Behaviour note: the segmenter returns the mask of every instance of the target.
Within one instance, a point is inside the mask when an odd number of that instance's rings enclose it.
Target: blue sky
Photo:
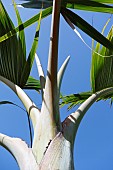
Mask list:
[[[75,166],[76,170],[113,170],[113,120],[113,107],[110,108],[109,101],[100,101],[102,102],[95,103],[86,114],[81,123],[77,134],[75,142],[74,157]],[[61,16],[59,43],[59,67],[69,54],[71,58],[64,77],[61,90],[63,94],[68,94],[81,92],[90,90],[90,72],[91,56],[91,52],[75,34],[71,29],[65,22]],[[30,141],[29,136],[29,131],[28,127],[26,114],[22,110],[12,106],[6,105],[8,106],[0,106],[0,133],[3,133],[13,137],[19,137],[26,141],[29,145]],[[42,21],[40,36],[39,44],[39,48],[37,49],[37,53],[39,56],[45,72],[46,73],[47,60],[48,56],[49,40],[51,17],[50,16]],[[94,27],[101,31],[105,23],[110,16],[109,14],[103,14],[88,12],[77,11],[75,12],[85,19],[92,25],[92,19]],[[4,149],[0,146],[0,170],[17,170],[19,169],[13,157]],[[14,102],[23,107],[21,103],[14,93],[6,86],[0,82],[0,101],[4,100],[8,100]],[[35,24],[25,30],[26,35],[27,47],[27,53],[29,52],[33,38],[34,32],[35,32],[36,24]],[[20,13],[23,21],[25,21],[38,12],[38,10],[32,9],[27,9],[19,8]],[[14,23],[17,24],[15,15],[11,0],[2,0]],[[35,103],[40,107],[41,105],[40,95],[33,91],[27,92]],[[70,113],[76,110],[75,108],[68,112],[67,107],[61,108],[61,116],[62,120]],[[79,31],[89,46],[91,46],[91,39],[85,34],[79,30]],[[35,62],[31,74],[38,79],[38,77]],[[111,26],[113,21],[113,17],[112,17],[108,27],[105,32],[106,35]],[[17,4],[20,1],[16,0]]]

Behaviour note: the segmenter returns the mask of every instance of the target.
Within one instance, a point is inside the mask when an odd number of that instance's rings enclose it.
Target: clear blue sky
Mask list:
[[[76,137],[75,147],[74,154],[74,158],[75,166],[76,170],[113,170],[113,107],[110,108],[109,101],[100,101],[102,102],[95,103],[87,113],[81,123]],[[90,90],[90,72],[91,56],[91,52],[81,41],[69,27],[61,16],[59,43],[59,67],[69,54],[71,58],[63,80],[62,88],[61,90],[63,94],[68,94],[81,92]],[[15,107],[7,105],[8,106],[0,106],[0,133],[3,133],[13,137],[19,137],[26,141],[29,145],[30,142],[29,137],[29,131],[27,121],[26,113],[19,109]],[[50,28],[51,16],[42,21],[40,36],[39,47],[37,51],[43,66],[46,74],[47,59],[48,55],[49,41]],[[101,14],[97,13],[76,11],[76,13],[85,19],[92,25],[92,18],[94,27],[101,31],[110,14]],[[19,169],[13,157],[4,149],[0,146],[0,170],[17,170]],[[0,83],[0,101],[4,100],[8,100],[14,102],[23,107],[21,103],[14,93],[7,87],[4,84]],[[29,52],[33,38],[33,34],[36,28],[36,24],[26,29],[27,53]],[[38,12],[38,10],[31,9],[27,9],[19,8],[20,13],[23,21],[25,21]],[[13,2],[10,0],[2,0],[13,21],[16,26],[16,20],[14,11],[12,5],[9,5]],[[38,96],[34,91],[28,92],[28,93],[36,104],[40,107],[41,103],[39,94]],[[68,112],[67,111],[66,107],[61,109],[61,114],[62,120],[70,113],[76,110],[75,108]],[[81,34],[87,43],[91,46],[91,39],[87,35],[80,31]],[[36,67],[35,63],[31,74],[38,79]],[[106,32],[107,33],[113,22],[113,16]],[[16,0],[17,4],[20,1]]]

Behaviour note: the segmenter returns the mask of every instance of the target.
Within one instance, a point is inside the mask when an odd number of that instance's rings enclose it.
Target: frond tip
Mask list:
[[[58,70],[57,79],[58,93],[60,93],[60,89],[63,77],[64,73],[70,59],[70,56],[68,56],[62,65],[59,71]]]
[[[37,67],[40,80],[41,89],[42,91],[42,95],[43,95],[45,87],[45,80],[46,82],[45,78],[42,66],[39,59],[38,55],[35,53],[35,58]]]

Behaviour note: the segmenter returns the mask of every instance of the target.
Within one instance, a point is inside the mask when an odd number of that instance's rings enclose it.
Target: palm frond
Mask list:
[[[65,20],[66,20],[69,25],[70,25],[69,22],[70,22],[79,28],[84,32],[95,40],[97,41],[106,47],[111,50],[113,49],[113,43],[110,41],[100,33],[93,27],[89,24],[83,19],[79,16],[73,12],[68,9],[64,8],[62,8],[61,11],[62,14]]]
[[[33,63],[35,56],[36,51],[38,46],[39,34],[41,21],[42,15],[42,9],[40,12],[40,16],[38,22],[38,26],[37,26],[35,35],[34,39],[30,52],[27,60],[24,66],[20,81],[23,86],[24,86],[30,74],[30,73]]]
[[[8,39],[8,40],[1,43],[0,44],[0,75],[10,80],[16,84],[18,84],[18,73],[22,71],[20,70],[18,70],[17,63],[19,56],[19,50],[20,42],[17,35],[14,35],[14,36]],[[0,36],[4,35],[5,33],[10,31],[11,30],[15,28],[13,23],[8,15],[8,14],[5,9],[1,1],[0,3],[0,12],[1,10],[0,17]],[[21,55],[23,52],[21,49],[21,51]],[[24,54],[22,55],[23,57],[24,55]]]
[[[38,0],[38,3],[37,0],[31,0],[33,1],[27,0],[25,1],[30,1],[25,3],[20,4],[18,5],[22,5],[24,8],[34,8],[39,9],[43,8],[44,9],[52,6],[53,4],[53,0],[45,0],[41,1],[43,0]]]
[[[97,43],[95,50],[96,51],[100,54],[103,55],[101,56],[93,52],[92,57],[91,74],[91,83],[93,92],[95,92],[103,89],[108,87],[112,87],[113,85],[113,73],[112,75],[113,71],[113,51],[111,50],[109,50],[104,47],[101,48],[99,43]],[[112,43],[113,41],[113,26],[110,30],[110,31],[107,37]],[[108,56],[110,57],[101,57],[103,56]]]
[[[30,26],[38,21],[40,17],[40,13],[39,13],[35,15],[23,23],[16,27],[14,27],[7,32],[6,32],[0,36],[0,42],[2,42],[6,40],[14,35],[20,31],[21,31],[26,28]],[[48,16],[52,13],[52,7],[50,7],[42,11],[42,19],[43,19]],[[0,4],[2,4],[1,1]]]
[[[26,84],[25,84],[23,88],[26,89],[37,90],[37,91],[41,90],[40,82],[41,81],[37,80],[31,76],[29,76],[29,77]]]
[[[106,1],[102,0],[104,1],[100,0],[101,1],[97,0],[64,0],[63,3],[63,4],[66,8],[70,8],[75,9],[89,11],[97,12],[108,13],[113,13],[113,7],[110,5],[107,4],[112,4],[113,2],[112,0],[107,0],[109,1],[105,0]]]
[[[39,22],[36,32],[36,33],[32,47],[29,56],[27,60],[26,57],[26,44],[25,40],[24,29],[18,31],[20,32],[17,34],[14,33],[14,35],[4,41],[0,43],[0,75],[6,78],[11,81],[15,84],[19,85],[22,88],[29,88],[34,89],[32,88],[39,90],[39,82],[37,88],[36,86],[36,82],[33,86],[33,79],[29,78],[30,72],[33,62],[35,53],[37,48],[39,35],[39,31],[41,19],[41,11],[40,15]],[[3,5],[1,1],[0,3],[0,12],[1,10],[0,17],[0,36],[1,36],[10,31],[15,29],[15,27],[13,23]],[[16,13],[18,21],[19,22],[17,23],[22,25],[22,22],[18,11],[16,7],[16,5],[14,2],[14,6]],[[29,84],[32,80],[32,84],[29,85]],[[27,81],[28,79],[28,83]],[[27,82],[27,86],[26,84]]]
[[[68,105],[68,110],[69,110],[76,106],[77,105],[81,104],[88,98],[92,95],[92,92],[90,91],[86,92],[84,92],[75,94],[65,95],[67,96],[60,95],[61,103],[60,101],[60,106],[63,107],[64,105]]]
[[[112,4],[113,2],[112,0],[102,0],[104,1],[100,0],[62,0],[62,7],[70,8],[75,9],[89,11],[98,12],[109,13],[113,13],[113,7],[107,4]],[[53,0],[37,0],[39,1],[35,0],[24,0],[28,2],[19,4],[20,5],[23,7],[28,8],[34,8],[41,9],[43,5],[43,8],[47,8],[52,6],[53,4]]]
[[[0,105],[6,105],[7,104],[15,106],[26,112],[26,110],[25,110],[20,106],[14,103],[15,102],[8,101],[4,100],[6,101],[0,101]]]

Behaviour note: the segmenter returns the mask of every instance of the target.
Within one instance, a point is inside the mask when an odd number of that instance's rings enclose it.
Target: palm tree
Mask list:
[[[1,1],[0,4],[0,8],[1,12],[0,19],[0,36],[1,34],[0,43],[0,67],[0,80],[12,89],[17,95],[24,105],[27,111],[28,115],[31,119],[33,126],[34,134],[32,147],[30,149],[25,142],[20,139],[16,138],[12,138],[2,134],[0,134],[0,144],[4,147],[9,151],[10,151],[17,161],[20,169],[25,170],[49,169],[72,170],[74,169],[73,154],[73,150],[76,133],[80,123],[83,117],[87,111],[96,100],[103,98],[111,97],[113,90],[112,83],[107,79],[108,83],[103,86],[99,85],[97,80],[102,76],[97,74],[98,70],[95,66],[97,62],[98,58],[97,57],[92,59],[92,86],[93,92],[87,93],[87,98],[85,92],[84,99],[86,99],[82,105],[73,113],[68,116],[62,123],[60,117],[59,107],[60,89],[63,76],[64,72],[69,60],[69,56],[65,61],[59,71],[57,71],[58,55],[58,40],[59,26],[60,12],[68,24],[74,29],[74,25],[78,26],[82,30],[100,43],[105,46],[99,53],[104,56],[112,54],[112,46],[113,48],[111,33],[109,34],[108,38],[106,38],[84,20],[76,14],[68,9],[68,7],[87,10],[89,9],[93,11],[104,12],[112,12],[112,7],[107,5],[103,4],[101,0],[89,1],[85,4],[84,1],[76,1],[72,0],[62,1],[53,0],[53,8],[52,5],[52,1],[43,1],[44,10],[40,12],[40,13],[24,23],[23,24],[21,20],[17,9],[15,3],[14,4],[19,26],[15,28],[4,7]],[[40,24],[41,19],[52,13],[52,18],[49,53],[47,71],[47,75],[45,78],[38,56],[35,54],[38,43]],[[38,19],[38,25],[31,50],[27,60],[26,59],[26,51],[24,33],[24,28],[37,21]],[[26,94],[23,90],[25,88],[32,88],[37,90],[41,90],[42,98],[42,103],[41,110],[36,106]],[[40,79],[40,83],[32,77],[29,77],[32,64],[34,59],[34,55],[35,56],[37,63],[38,70]],[[15,53],[14,48],[11,44],[15,43],[17,50]],[[109,4],[113,1],[107,0],[103,2]],[[34,3],[39,5],[38,8],[42,7],[40,4],[41,0],[39,3]],[[100,69],[104,69],[104,64],[102,64]],[[36,1],[32,1],[30,4],[32,4]],[[24,6],[30,3],[22,4]],[[97,46],[96,51],[100,49]],[[109,75],[106,76],[109,78]],[[94,55],[96,54],[94,51]]]

